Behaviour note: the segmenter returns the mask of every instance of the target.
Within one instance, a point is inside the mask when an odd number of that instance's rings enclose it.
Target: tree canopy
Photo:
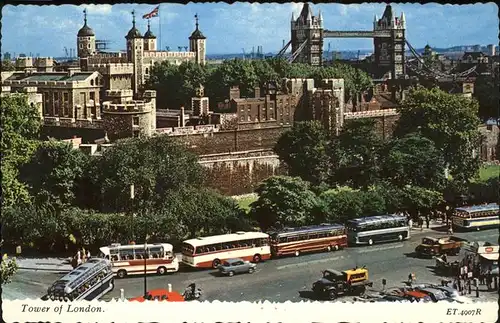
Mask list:
[[[399,108],[400,116],[395,132],[396,136],[402,137],[410,133],[419,133],[433,141],[436,148],[443,153],[444,161],[449,168],[450,174],[455,180],[466,183],[477,174],[479,167],[479,158],[473,156],[473,150],[479,147],[481,136],[478,130],[479,123],[478,112],[478,104],[476,100],[446,93],[436,88],[429,90],[421,88],[416,88],[410,92],[407,98]]]
[[[178,66],[165,62],[155,65],[151,68],[150,77],[145,87],[157,90],[158,108],[177,108],[181,105],[189,104],[191,98],[195,93],[195,88],[201,84],[206,87],[205,95],[209,97],[213,107],[228,98],[230,86],[239,86],[242,97],[253,97],[255,87],[263,87],[268,82],[276,82],[280,88],[282,78],[313,78],[317,82],[325,78],[344,78],[346,100],[371,87],[372,81],[368,74],[346,64],[336,63],[332,66],[326,67],[317,67],[306,64],[292,64],[281,58],[271,58],[264,60],[256,60],[252,61],[239,59],[225,60],[222,64],[201,66],[192,63],[186,62]]]
[[[310,184],[297,177],[275,176],[267,179],[255,190],[258,195],[258,200],[252,203],[250,213],[253,219],[259,223],[260,228],[264,231],[272,227],[301,226],[311,222],[311,215],[318,207],[316,195],[310,189]]]
[[[25,184],[18,180],[19,167],[28,161],[36,148],[36,144],[41,126],[41,119],[35,106],[28,103],[28,98],[24,95],[10,95],[1,98],[1,118],[2,130],[1,143],[2,159],[1,163],[2,179],[2,207],[9,206],[19,202],[28,201],[30,197]]]
[[[329,159],[327,149],[328,149],[329,137],[327,132],[319,121],[307,121],[295,123],[291,130],[282,135],[275,146],[274,151],[278,154],[280,161],[286,164],[290,176],[298,176],[314,185],[318,185],[327,182],[329,178]]]

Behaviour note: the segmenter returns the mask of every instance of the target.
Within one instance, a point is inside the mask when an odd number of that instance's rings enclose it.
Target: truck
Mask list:
[[[326,298],[330,300],[334,300],[340,296],[353,295],[364,295],[367,286],[372,287],[373,283],[368,280],[368,270],[364,267],[362,268],[356,268],[343,271],[339,271],[332,269],[323,270],[323,277],[315,282],[312,286],[313,293],[319,298]]]
[[[431,257],[440,256],[444,254],[451,255],[459,255],[460,250],[467,241],[468,240],[453,236],[449,236],[447,237],[438,238],[430,237],[426,237],[422,238],[421,244],[416,247],[415,251],[418,256]]]

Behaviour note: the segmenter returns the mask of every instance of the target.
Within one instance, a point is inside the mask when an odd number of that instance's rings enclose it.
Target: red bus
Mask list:
[[[270,233],[271,241],[271,250],[273,256],[279,256],[291,254],[298,256],[303,252],[324,250],[327,251],[338,250],[347,246],[347,237],[345,227],[339,224],[322,224],[318,225],[293,228],[289,228],[276,232]]]

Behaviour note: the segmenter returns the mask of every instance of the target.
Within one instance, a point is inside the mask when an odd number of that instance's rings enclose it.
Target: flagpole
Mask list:
[[[159,26],[159,38],[160,42],[159,51],[162,51],[163,49],[162,45],[161,28],[161,12],[160,8],[161,4],[159,4],[158,6],[158,10]]]

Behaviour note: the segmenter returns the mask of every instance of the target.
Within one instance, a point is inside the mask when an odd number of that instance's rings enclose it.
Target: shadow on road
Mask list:
[[[306,291],[299,291],[299,295],[302,299],[303,298],[315,301],[321,300],[315,295],[316,294],[312,291],[304,290]]]
[[[225,275],[223,275],[218,271],[211,271],[209,274],[214,277],[222,277]]]
[[[448,230],[448,226],[445,224],[443,225],[431,228],[432,231],[438,232],[447,233]]]
[[[409,258],[424,259],[424,257],[419,256],[416,252],[412,251],[413,252],[404,253],[405,256]]]

